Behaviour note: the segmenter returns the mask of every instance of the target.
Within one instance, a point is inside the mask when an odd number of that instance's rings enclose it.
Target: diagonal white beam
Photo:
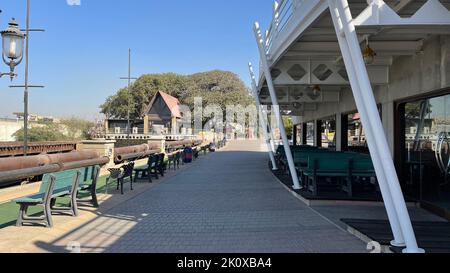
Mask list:
[[[396,12],[399,12],[400,11],[413,1],[414,0],[402,0],[392,9]]]
[[[350,50],[343,34],[343,26],[337,9],[333,0],[329,0],[330,10],[337,35],[338,40],[340,44],[343,58],[351,84],[353,94],[365,130],[371,155],[377,174],[377,176],[387,213],[388,217],[394,237],[394,241],[390,242],[393,246],[405,246],[405,242],[389,188],[387,185],[387,179],[383,167],[380,162],[380,157],[378,149],[374,145],[372,140],[375,133],[369,123],[369,115],[364,105],[361,94],[361,89],[358,82],[358,75],[352,62]]]
[[[254,32],[260,56],[261,62],[261,67],[263,70],[272,101],[273,105],[272,110],[276,118],[277,124],[279,128],[283,143],[284,148],[293,182],[293,188],[296,190],[300,190],[301,188],[295,165],[292,154],[289,141],[287,137],[286,130],[282,119],[275,88],[274,85],[269,66],[267,56],[264,45],[264,39],[260,28],[259,23],[255,23],[254,28]]]
[[[347,0],[328,0],[328,2],[346,66],[351,78],[351,85],[358,108],[361,113],[361,118],[366,131],[369,148],[371,152],[383,196],[391,225],[396,241],[400,239],[397,228],[398,223],[406,245],[405,253],[421,253],[424,251],[418,247],[415,235],[395,168],[378,111],[371,84],[368,75],[359,44],[354,23]]]
[[[253,64],[249,63],[249,71],[252,83],[252,94],[255,100],[256,106],[258,109],[259,114],[260,118],[260,123],[267,146],[268,151],[270,159],[272,163],[272,168],[274,171],[279,169],[278,168],[275,160],[273,147],[271,138],[269,136],[267,120],[267,113],[264,112],[261,105],[260,100],[257,94],[257,90],[256,79],[253,69],[252,65]]]

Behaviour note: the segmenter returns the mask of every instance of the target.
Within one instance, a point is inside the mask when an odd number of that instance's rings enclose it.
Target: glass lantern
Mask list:
[[[14,18],[10,22],[8,28],[1,32],[2,40],[3,40],[2,44],[3,52],[2,57],[3,55],[3,60],[6,64],[10,66],[14,66],[19,65],[23,58],[23,52],[25,35],[21,32]]]

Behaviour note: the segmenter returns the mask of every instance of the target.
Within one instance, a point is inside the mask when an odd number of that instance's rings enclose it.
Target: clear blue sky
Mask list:
[[[90,119],[100,117],[98,107],[105,99],[127,83],[117,78],[127,75],[127,51],[130,46],[133,51],[133,75],[138,76],[147,73],[174,72],[186,74],[215,69],[231,70],[239,75],[248,84],[247,61],[258,62],[257,51],[252,29],[253,22],[258,19],[264,27],[268,25],[271,18],[272,0],[175,0],[169,1],[157,0],[81,0],[81,6],[69,6],[66,0],[31,0],[31,28],[46,28],[45,33],[33,33],[30,40],[30,84],[46,85],[45,89],[34,89],[30,95],[30,112],[61,117],[77,116]],[[0,78],[0,117],[12,116],[12,112],[23,111],[23,89],[9,89],[9,78]],[[2,0],[0,4],[0,28],[5,29],[10,17],[15,17],[23,28],[25,24],[25,0]],[[21,76],[14,80],[14,84],[23,84],[23,75],[24,67],[23,62],[16,71]],[[9,68],[1,62],[0,71],[4,72]]]

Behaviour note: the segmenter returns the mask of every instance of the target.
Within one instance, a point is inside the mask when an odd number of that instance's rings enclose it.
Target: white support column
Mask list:
[[[267,116],[267,112],[264,112],[261,106],[260,100],[258,96],[256,81],[255,74],[254,76],[253,68],[251,63],[249,63],[249,70],[252,83],[252,94],[254,97],[257,109],[258,108],[259,113],[260,119],[259,119],[261,127],[262,128],[270,159],[272,163],[272,170],[276,171],[278,168],[275,159],[270,137],[269,138],[268,126],[266,120]]]
[[[354,97],[365,129],[369,147],[376,171],[394,237],[393,245],[401,245],[404,241],[407,247],[404,252],[413,253],[420,253],[424,251],[419,249],[417,243],[403,194],[401,190],[397,175],[378,111],[372,88],[364,61],[362,55],[360,45],[358,40],[347,0],[328,0],[329,5],[334,24],[344,60],[349,76]]]
[[[384,129],[385,129],[386,135],[388,142],[390,148],[391,154],[394,154],[395,142],[395,132],[394,127],[395,119],[394,102],[390,101],[392,102],[383,103],[382,108],[382,121]]]
[[[287,136],[284,124],[282,118],[280,108],[276,94],[276,92],[268,63],[267,56],[264,44],[264,39],[260,28],[259,23],[255,23],[254,28],[254,32],[260,55],[261,62],[267,83],[273,105],[272,110],[276,117],[283,143],[284,148],[293,182],[293,188],[296,190],[300,190],[301,188],[294,161],[289,142]]]
[[[275,132],[277,128],[276,127],[278,122],[277,121],[275,115],[273,111],[273,107],[272,109],[271,107],[270,112],[268,111],[268,119],[270,118],[270,125],[268,121],[269,126],[269,130],[271,135],[271,143],[273,151],[276,152],[276,147],[275,143],[276,137]],[[268,108],[269,107],[265,108],[268,110]]]

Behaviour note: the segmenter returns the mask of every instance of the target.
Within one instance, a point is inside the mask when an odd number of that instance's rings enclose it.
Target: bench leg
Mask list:
[[[28,205],[24,204],[20,204],[20,207],[18,219],[16,223],[17,228],[18,227],[22,227],[27,214],[28,209]]]
[[[96,190],[94,187],[92,190],[91,188],[91,193],[92,203],[95,208],[98,208],[99,206],[98,200],[97,197]]]
[[[353,179],[351,176],[347,178],[348,182],[347,181],[348,185],[347,187],[348,195],[349,197],[353,197]]]
[[[124,192],[124,179],[123,178],[118,180],[120,180],[120,187],[121,193],[123,196]]]
[[[53,209],[55,207],[56,203],[56,198],[54,198],[50,200],[50,208]]]
[[[130,179],[130,190],[133,191],[133,177],[131,174]]]
[[[146,171],[148,172],[144,172],[147,173],[148,179],[148,183],[153,183],[151,170],[150,172]]]
[[[44,215],[47,227],[47,228],[51,228],[53,227],[52,212],[51,206],[49,202],[48,204],[44,204]]]
[[[313,179],[313,194],[314,196],[318,196],[318,185],[317,176],[314,176]]]
[[[70,206],[72,215],[75,217],[77,217],[79,215],[78,211],[78,207],[77,203],[76,194],[74,194],[74,195],[71,199]]]
[[[137,181],[139,177],[139,171],[134,171],[134,182],[138,182]]]
[[[110,178],[109,176],[106,180],[105,190],[105,194],[108,194],[108,187],[110,179]]]

